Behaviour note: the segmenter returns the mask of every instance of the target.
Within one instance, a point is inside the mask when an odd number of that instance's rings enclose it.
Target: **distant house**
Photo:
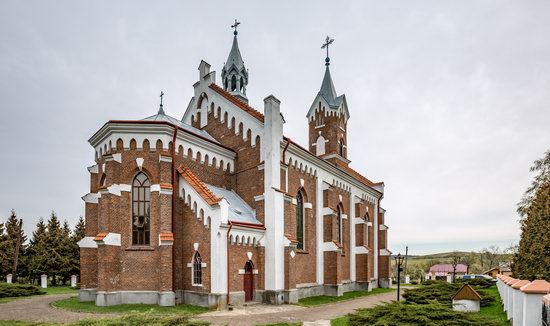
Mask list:
[[[453,268],[452,264],[437,264],[430,267],[428,275],[431,275],[431,278],[440,279],[446,279],[448,275],[453,275]],[[456,267],[456,277],[460,277],[468,273],[468,266],[463,264],[457,264]]]
[[[481,298],[479,294],[468,284],[464,284],[452,297],[453,310],[457,311],[470,312],[480,312],[480,304]]]
[[[496,267],[494,267],[482,273],[485,275],[491,276],[492,278],[496,278],[497,274],[500,274],[500,268]]]
[[[506,276],[511,276],[512,274],[511,267],[510,263],[506,262],[504,262],[499,264],[499,273]]]

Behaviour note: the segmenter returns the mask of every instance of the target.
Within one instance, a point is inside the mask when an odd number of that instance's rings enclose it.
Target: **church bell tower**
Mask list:
[[[321,87],[307,114],[309,129],[309,150],[319,156],[335,164],[342,164],[347,165],[351,162],[347,159],[347,122],[349,118],[349,113],[344,93],[338,97],[330,73],[330,59],[328,53],[328,47],[334,40],[327,36],[326,40],[321,49],[327,49],[327,55],[325,61],[325,72]]]
[[[238,44],[237,35],[238,35],[237,28],[240,23],[236,19],[234,25],[230,26],[234,29],[234,35],[232,47],[221,74],[223,83],[224,90],[235,96],[246,103],[248,103],[248,99],[246,96],[246,87],[248,83],[248,72],[244,65],[244,62],[241,55]]]

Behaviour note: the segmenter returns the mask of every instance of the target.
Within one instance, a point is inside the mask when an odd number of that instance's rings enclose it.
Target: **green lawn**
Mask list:
[[[509,326],[510,324],[507,318],[506,314],[503,309],[503,306],[500,301],[500,297],[496,286],[491,286],[484,291],[488,293],[494,295],[497,299],[488,306],[480,308],[479,314],[489,317],[493,319],[497,322],[504,326]]]
[[[162,307],[157,305],[137,304],[125,304],[113,306],[101,307],[96,306],[94,302],[80,302],[77,297],[72,297],[70,298],[58,301],[52,303],[52,306],[62,309],[79,312],[104,313],[133,313],[140,312],[185,315],[193,315],[209,311],[209,309],[207,308],[189,305],[177,305],[173,307]]]
[[[366,296],[395,291],[394,289],[380,288],[376,288],[369,292],[365,290],[361,291],[355,291],[347,292],[342,296],[317,296],[304,298],[299,300],[298,305],[307,307],[311,307],[334,302],[344,301]]]
[[[136,313],[129,315],[125,315],[120,317],[110,318],[95,318],[85,319],[77,322],[66,324],[55,324],[39,323],[16,321],[0,321],[0,326],[52,326],[56,325],[73,326],[139,326],[144,325],[167,326],[181,325],[186,326],[205,326],[210,325],[206,322],[192,320],[186,315],[166,315],[147,313]]]
[[[77,294],[79,290],[69,287],[71,286],[51,286],[43,290],[41,287],[40,291],[44,293],[42,293],[26,296],[10,297],[0,298],[0,304],[10,302],[15,300],[28,298],[37,295],[49,295],[58,294],[73,293]],[[0,324],[0,326],[2,326],[2,324]]]
[[[346,326],[349,324],[349,320],[348,316],[343,316],[335,319],[331,320],[331,326]]]

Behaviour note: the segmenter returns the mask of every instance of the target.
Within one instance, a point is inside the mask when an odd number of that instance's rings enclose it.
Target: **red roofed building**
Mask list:
[[[429,275],[431,275],[437,279],[443,279],[447,277],[447,275],[452,275],[453,273],[453,268],[452,264],[437,264],[432,266],[431,266],[429,270]],[[457,264],[456,267],[456,276],[462,276],[468,273],[468,266],[463,264]]]
[[[193,95],[181,120],[165,114],[162,101],[156,114],[141,120],[109,120],[88,140],[95,151],[95,163],[90,168],[90,193],[82,197],[86,204],[86,236],[81,242],[81,301],[92,301],[101,306],[131,303],[170,305],[185,303],[219,308],[251,301],[279,304],[296,302],[301,298],[313,295],[341,295],[347,291],[389,286],[390,252],[387,247],[387,227],[385,223],[385,211],[381,206],[385,184],[371,181],[349,166],[351,152],[347,139],[349,112],[345,95],[337,95],[330,74],[328,57],[321,87],[309,109],[305,108],[309,132],[309,143],[303,147],[283,135],[284,120],[280,101],[272,95],[265,97],[263,112],[250,107],[247,96],[248,73],[241,56],[235,31],[231,52],[222,70],[220,85],[208,63],[201,61]]]

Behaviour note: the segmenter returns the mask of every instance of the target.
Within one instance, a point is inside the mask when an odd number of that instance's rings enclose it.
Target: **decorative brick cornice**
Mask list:
[[[247,104],[241,101],[234,96],[224,90],[219,86],[213,83],[209,85],[210,88],[223,97],[228,100],[232,103],[258,120],[262,122],[264,122],[264,115]]]

